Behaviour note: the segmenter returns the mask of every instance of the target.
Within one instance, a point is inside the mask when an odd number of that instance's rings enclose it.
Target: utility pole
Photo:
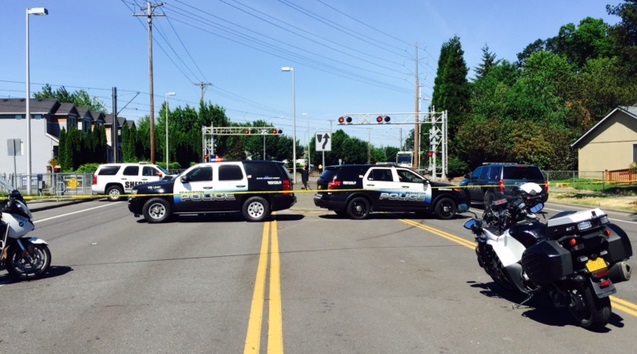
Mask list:
[[[153,66],[153,50],[152,21],[154,16],[165,16],[165,14],[154,14],[153,12],[155,9],[164,5],[163,2],[152,6],[151,2],[147,2],[146,14],[133,14],[133,16],[140,17],[144,16],[147,17],[148,27],[148,49],[149,71],[150,104],[150,160],[153,165],[155,162],[155,140],[154,117],[154,89]]]
[[[117,88],[113,86],[112,91],[112,112],[113,122],[111,130],[111,139],[112,143],[111,143],[113,151],[113,163],[117,163],[118,149],[118,134],[117,101]]]
[[[204,103],[204,95],[205,87],[208,86],[212,86],[212,84],[210,83],[200,82],[198,83],[194,83],[194,85],[199,86],[200,86],[201,92],[201,98],[200,102]]]
[[[414,168],[417,172],[420,166],[420,156],[419,152],[420,144],[420,126],[419,122],[420,110],[420,94],[419,73],[418,69],[419,65],[418,54],[418,44],[416,41],[416,52],[415,61],[416,65],[415,76],[415,116],[414,139],[414,148],[413,152]]]

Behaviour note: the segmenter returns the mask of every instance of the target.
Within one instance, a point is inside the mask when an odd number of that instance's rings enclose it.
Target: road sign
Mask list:
[[[317,152],[322,151],[331,151],[331,133],[329,132],[317,132],[315,136],[315,142],[316,150]]]

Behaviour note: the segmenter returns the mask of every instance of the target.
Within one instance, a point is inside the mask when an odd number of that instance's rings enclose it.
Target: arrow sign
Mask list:
[[[327,132],[317,132],[315,137],[315,141],[316,151],[331,151],[331,133]]]

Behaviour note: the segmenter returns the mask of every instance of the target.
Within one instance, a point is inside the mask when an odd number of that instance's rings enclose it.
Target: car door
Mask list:
[[[363,186],[373,203],[375,208],[379,210],[384,209],[390,209],[395,208],[397,203],[395,197],[400,191],[400,189],[395,182],[392,169],[388,167],[372,167],[367,172],[363,179]]]
[[[174,181],[174,193],[173,197],[174,202],[175,212],[196,212],[206,210],[210,205],[214,197],[213,188],[214,185],[213,180],[214,171],[213,170],[213,164],[200,164],[192,167]]]
[[[223,164],[217,165],[217,172],[214,179],[214,194],[217,200],[210,206],[216,210],[241,210],[241,202],[246,191],[248,191],[248,182],[247,177],[241,162],[232,163],[228,162]]]
[[[141,179],[139,166],[132,165],[130,166],[125,166],[122,172],[121,179],[122,184],[124,189],[124,193],[130,193],[133,187],[138,184],[143,183]]]
[[[484,171],[485,173],[488,166],[480,166],[475,169],[471,175],[469,176],[469,180],[467,184],[467,187],[469,191],[470,197],[472,201],[481,201],[484,199],[482,190],[480,182],[480,176]]]
[[[399,187],[402,193],[400,196],[399,201],[403,209],[418,210],[427,210],[430,208],[432,201],[432,189],[428,180],[412,171],[408,169],[397,168],[396,173]]]

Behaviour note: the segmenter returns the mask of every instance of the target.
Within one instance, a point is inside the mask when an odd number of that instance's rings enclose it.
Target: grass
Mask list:
[[[601,181],[587,180],[570,180],[566,181],[552,181],[551,185],[556,186],[556,190],[550,191],[550,200],[559,203],[571,204],[589,207],[599,207],[603,209],[616,210],[634,213],[637,213],[637,183],[629,184],[609,183]]]

